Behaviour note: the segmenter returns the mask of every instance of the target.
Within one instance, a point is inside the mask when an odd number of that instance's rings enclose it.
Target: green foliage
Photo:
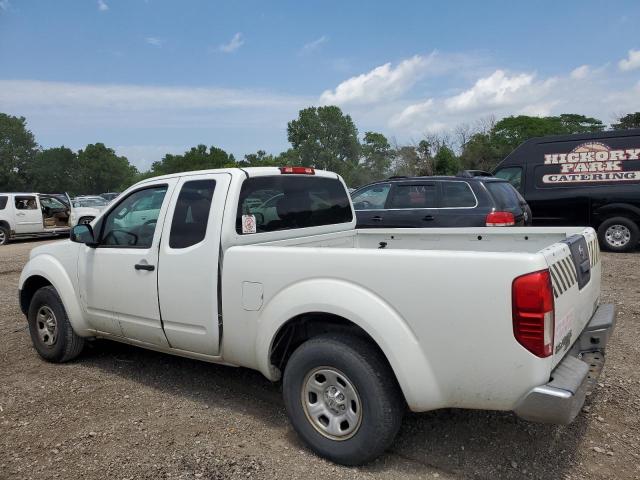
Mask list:
[[[84,193],[100,193],[114,191],[119,191],[131,185],[134,181],[138,172],[136,168],[130,164],[126,157],[122,156],[117,156],[114,150],[101,143],[87,145],[86,149],[78,151],[78,163],[80,168],[79,175],[80,179],[79,184],[79,190]]]
[[[83,175],[78,174],[82,171],[78,157],[78,155],[70,149],[63,146],[43,150],[37,153],[33,161],[29,166],[28,171],[30,179],[30,190],[38,192],[54,193],[68,192],[71,196],[80,193],[83,189],[84,185],[82,185]]]
[[[17,117],[0,113],[0,191],[19,191],[24,189],[29,186],[28,171],[29,165],[33,160],[37,152],[37,146],[34,136],[26,127],[26,119],[23,117]]]
[[[301,110],[297,119],[289,122],[287,127],[288,139],[293,148],[293,153],[297,158],[299,164],[327,170],[335,171],[347,179],[358,168],[360,151],[360,144],[358,140],[358,133],[354,123],[349,115],[344,115],[338,106],[325,106],[323,107],[311,107]]]
[[[231,167],[236,166],[236,162],[234,156],[228,154],[222,149],[212,146],[207,150],[206,145],[201,144],[180,155],[166,154],[161,161],[153,162],[151,169],[152,176],[162,175],[187,171],[191,171]]]
[[[458,159],[452,149],[445,145],[440,147],[433,159],[434,167],[434,173],[437,175],[455,175],[460,169],[460,164]]]
[[[612,124],[612,129],[616,130],[631,129],[640,128],[640,112],[636,112],[634,113],[630,113],[619,118],[617,123]]]

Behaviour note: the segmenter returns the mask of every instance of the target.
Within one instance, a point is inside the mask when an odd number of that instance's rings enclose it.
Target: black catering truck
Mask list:
[[[640,240],[640,129],[533,138],[523,143],[504,159],[494,170],[494,175],[507,180],[515,186],[525,198],[532,211],[534,225],[545,226],[559,225],[592,226],[597,230],[601,247],[613,251],[623,252],[633,250]]]

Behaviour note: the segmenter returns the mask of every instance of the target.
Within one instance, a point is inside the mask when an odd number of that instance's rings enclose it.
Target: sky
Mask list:
[[[541,115],[576,113],[594,116],[609,124],[623,113],[640,111],[640,7],[639,1],[427,1],[298,1],[56,0],[0,0],[0,112],[23,116],[43,148],[64,145],[77,150],[90,143],[104,142],[144,171],[166,153],[180,153],[200,143],[220,147],[240,158],[259,149],[276,154],[288,147],[286,127],[302,107],[336,104],[352,117],[360,133],[376,131],[399,143],[419,141],[425,134],[451,132],[464,123],[474,129],[488,118],[522,114]]]

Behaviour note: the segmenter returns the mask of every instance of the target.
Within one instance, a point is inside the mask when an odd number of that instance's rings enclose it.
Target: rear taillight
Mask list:
[[[553,352],[554,332],[555,325],[554,318],[554,301],[549,270],[544,270],[520,276],[514,280],[512,286],[512,308],[514,336],[519,343],[529,351],[535,355],[542,358],[550,356]]]
[[[293,167],[289,166],[289,167],[279,167],[281,174],[298,174],[312,175],[316,174],[314,168],[308,167]]]
[[[512,212],[496,211],[489,213],[486,217],[486,226],[511,226],[515,225],[515,218]]]

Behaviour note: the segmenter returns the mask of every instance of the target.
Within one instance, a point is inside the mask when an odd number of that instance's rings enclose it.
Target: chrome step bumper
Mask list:
[[[605,354],[605,347],[615,327],[615,306],[611,304],[603,304],[598,307],[591,319],[564,359],[560,362],[552,372],[549,383],[534,388],[523,397],[514,410],[517,415],[527,420],[539,422],[559,424],[570,424],[580,411],[587,395],[591,392],[604,365]]]

